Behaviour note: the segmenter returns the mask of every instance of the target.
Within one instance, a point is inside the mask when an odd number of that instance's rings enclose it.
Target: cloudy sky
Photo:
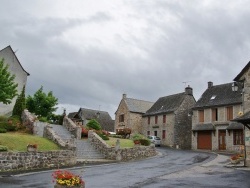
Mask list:
[[[207,87],[207,82],[212,81],[216,85],[231,82],[242,69],[250,61],[250,21],[249,0],[191,0],[187,1],[179,0],[57,0],[10,0],[2,0],[0,8],[0,21],[1,25],[0,34],[0,48],[2,49],[9,45],[12,47],[25,70],[30,73],[26,90],[28,95],[33,95],[42,85],[45,92],[52,91],[59,101],[58,113],[62,113],[62,109],[66,107],[67,113],[77,111],[80,107],[108,111],[113,118],[123,93],[127,93],[127,97],[145,100],[154,102],[160,97],[182,92],[188,84],[193,88],[195,98],[198,99]]]

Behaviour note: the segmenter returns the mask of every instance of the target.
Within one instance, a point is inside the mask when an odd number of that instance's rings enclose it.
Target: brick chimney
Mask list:
[[[123,99],[126,99],[127,98],[127,94],[123,94]]]
[[[188,95],[193,95],[193,89],[188,85],[189,86],[185,88],[185,93]]]
[[[213,86],[213,82],[209,81],[208,84],[208,88],[211,88]]]

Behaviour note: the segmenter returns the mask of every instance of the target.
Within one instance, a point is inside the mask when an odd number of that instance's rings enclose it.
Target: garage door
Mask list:
[[[211,132],[209,131],[205,131],[207,132],[198,132],[198,140],[197,138],[198,149],[205,149],[210,150],[212,149],[212,145]]]

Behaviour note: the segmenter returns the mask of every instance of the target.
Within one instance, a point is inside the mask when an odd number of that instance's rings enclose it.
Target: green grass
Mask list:
[[[59,150],[60,148],[53,142],[48,139],[37,136],[32,135],[24,133],[14,132],[15,133],[11,132],[12,133],[1,133],[0,136],[0,145],[6,146],[8,147],[8,151],[27,151],[27,145],[30,144],[37,144],[38,146],[38,151],[42,151]]]
[[[134,147],[134,143],[133,141],[129,139],[125,139],[117,138],[109,137],[109,140],[106,140],[106,143],[110,146],[116,146],[116,143],[117,139],[120,139],[120,147],[123,148],[129,148]]]

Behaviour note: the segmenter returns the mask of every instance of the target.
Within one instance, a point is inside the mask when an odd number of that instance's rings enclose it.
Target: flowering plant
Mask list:
[[[77,186],[84,185],[84,181],[82,179],[79,175],[76,175],[70,172],[71,171],[63,170],[58,170],[54,172],[53,172],[52,176],[54,180],[52,181],[55,182],[60,185],[73,186]]]
[[[27,147],[30,147],[37,148],[37,144],[28,144]]]

